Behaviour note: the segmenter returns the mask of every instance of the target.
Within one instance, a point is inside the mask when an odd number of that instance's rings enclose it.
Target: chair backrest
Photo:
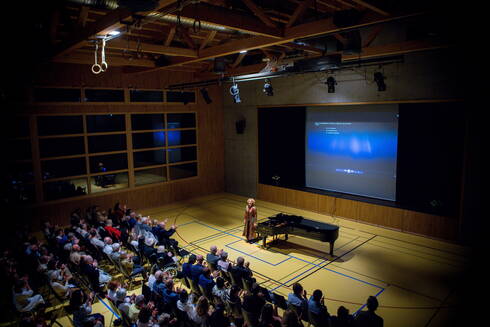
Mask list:
[[[243,289],[243,285],[242,280],[237,278],[233,272],[229,272],[230,280],[231,278],[232,285],[236,285],[241,289]]]
[[[252,312],[246,311],[242,306],[242,311],[243,317],[248,327],[257,327],[259,324],[259,314],[255,313],[250,313]]]
[[[308,313],[303,307],[290,304],[287,307],[294,310],[301,319],[302,320],[308,322],[309,322],[309,317]]]
[[[316,314],[308,310],[308,320],[310,324],[316,327],[326,327],[330,326],[330,321],[328,318],[328,317]]]

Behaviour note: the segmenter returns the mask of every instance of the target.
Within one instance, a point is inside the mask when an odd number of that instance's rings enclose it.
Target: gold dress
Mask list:
[[[255,226],[257,222],[257,210],[255,206],[250,207],[247,205],[245,210],[244,219],[244,228],[243,233],[242,235],[246,237],[247,241],[249,241],[255,238]]]

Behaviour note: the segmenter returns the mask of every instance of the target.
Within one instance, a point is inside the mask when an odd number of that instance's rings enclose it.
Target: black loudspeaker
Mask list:
[[[211,104],[212,102],[212,100],[209,95],[207,89],[203,88],[202,89],[201,87],[200,92],[203,98],[206,103],[207,104]]]
[[[243,134],[245,130],[246,125],[246,121],[243,117],[243,119],[238,120],[235,122],[236,132],[238,134]]]

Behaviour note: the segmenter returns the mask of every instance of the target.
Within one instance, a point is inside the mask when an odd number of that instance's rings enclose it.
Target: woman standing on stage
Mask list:
[[[255,231],[257,224],[257,210],[255,206],[255,200],[251,198],[247,200],[247,205],[245,210],[244,219],[244,227],[243,236],[245,236],[247,240],[247,242],[251,242],[255,237]]]

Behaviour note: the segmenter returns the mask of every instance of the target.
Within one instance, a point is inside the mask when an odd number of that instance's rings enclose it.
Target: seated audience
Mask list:
[[[259,315],[262,309],[266,302],[264,298],[264,296],[260,291],[259,285],[256,283],[254,283],[251,288],[249,294],[245,295],[243,299],[242,305],[243,309],[247,311],[248,312]]]
[[[359,312],[355,318],[356,326],[363,327],[382,327],[384,323],[383,319],[375,313],[378,307],[378,299],[374,296],[369,296],[366,303],[367,311],[363,311]]]
[[[212,289],[212,295],[220,299],[223,303],[226,301],[227,295],[227,289],[225,286],[225,280],[221,277],[217,277],[216,280],[215,284]]]
[[[228,253],[223,251],[220,255],[220,258],[217,263],[218,269],[226,272],[231,271],[232,264],[228,261]]]
[[[294,283],[293,286],[293,292],[288,294],[288,304],[293,307],[300,318],[301,318],[304,313],[305,317],[307,315],[308,305],[308,301],[306,295],[306,289],[305,291],[300,283]]]
[[[18,312],[31,312],[45,302],[43,298],[40,294],[34,294],[34,292],[31,288],[26,278],[21,278],[16,281],[13,288],[13,295],[14,303],[15,307]]]
[[[202,273],[204,269],[203,260],[204,262],[204,257],[201,255],[197,255],[196,258],[196,262],[195,264],[191,266],[191,279],[197,283],[199,280],[199,278]]]
[[[337,310],[337,316],[332,316],[330,317],[331,323],[331,327],[350,327],[354,326],[355,323],[354,318],[350,313],[349,315],[349,310],[343,306],[339,306]]]
[[[294,309],[290,308],[285,311],[282,319],[283,327],[303,327],[302,321],[300,319],[298,315]]]
[[[324,302],[323,294],[321,290],[317,289],[313,293],[308,302],[308,312],[314,315],[320,326],[328,325],[329,319],[330,321],[330,316]]]
[[[217,246],[213,245],[210,247],[210,251],[206,256],[206,261],[211,269],[213,271],[217,269],[217,265],[220,258],[218,251]]]
[[[88,296],[81,290],[75,290],[70,299],[70,309],[73,314],[73,323],[75,327],[87,327],[85,326],[104,327],[104,316],[98,313],[92,314],[92,305],[94,298],[94,293],[92,293]]]
[[[282,327],[282,319],[278,316],[277,312],[277,308],[274,308],[271,303],[266,303],[263,307],[260,315],[259,322],[259,327]]]

